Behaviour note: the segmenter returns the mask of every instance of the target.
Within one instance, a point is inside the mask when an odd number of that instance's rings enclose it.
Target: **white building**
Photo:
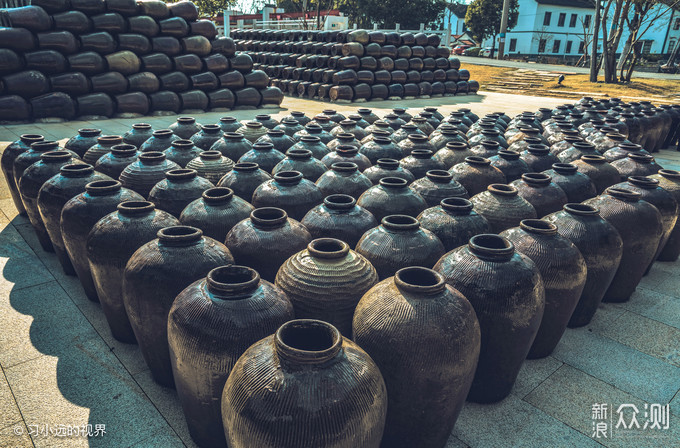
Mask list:
[[[506,53],[512,56],[531,55],[578,57],[584,53],[584,42],[591,42],[595,11],[592,3],[587,0],[519,0],[519,13],[517,25],[506,34]],[[648,29],[641,39],[643,43],[643,53],[668,54],[680,37],[680,12],[672,10]],[[625,30],[618,51],[622,50],[628,35]],[[483,46],[491,46],[491,39],[487,39]],[[601,35],[597,49],[601,50]],[[656,7],[665,10],[667,6],[661,5]],[[656,12],[650,11],[651,16]]]

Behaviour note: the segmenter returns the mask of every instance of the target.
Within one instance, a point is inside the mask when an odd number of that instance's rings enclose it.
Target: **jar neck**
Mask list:
[[[308,244],[307,249],[308,253],[314,258],[331,260],[344,259],[349,253],[350,248],[348,244],[340,240],[332,238],[320,238],[312,241]]]
[[[412,266],[403,268],[397,271],[394,277],[394,282],[398,289],[404,292],[415,294],[420,298],[424,298],[438,294],[446,289],[446,283],[442,275],[431,269],[423,267]]]
[[[322,321],[309,319],[299,319],[284,323],[277,331],[274,336],[274,345],[276,353],[282,365],[288,368],[298,369],[311,366],[324,364],[334,359],[340,352],[342,348],[342,337],[337,329],[330,324]]]
[[[454,215],[458,215],[462,216],[466,215],[470,215],[473,209],[473,205],[471,201],[463,198],[454,197],[444,199],[440,202],[440,206],[447,212]]]
[[[284,226],[288,219],[287,213],[282,209],[271,207],[264,207],[253,210],[250,215],[250,220],[255,227],[263,229],[276,229]]]
[[[121,191],[122,185],[119,181],[109,180],[102,181],[96,181],[88,183],[85,187],[87,193],[92,196],[103,196],[114,195]]]
[[[170,246],[177,247],[194,245],[199,243],[203,238],[203,234],[201,230],[197,228],[188,226],[182,226],[178,225],[164,228],[158,231],[159,244],[163,246]]]
[[[260,275],[253,269],[245,266],[233,265],[228,265],[215,268],[210,271],[206,278],[206,283],[208,291],[219,299],[226,300],[239,300],[248,297],[259,287],[260,281]]]
[[[479,258],[484,260],[501,262],[510,260],[515,252],[514,245],[507,239],[501,236],[492,234],[481,234],[472,237],[468,243],[468,247],[471,252]]]
[[[232,189],[225,187],[216,187],[205,190],[202,194],[202,198],[206,204],[215,205],[228,204],[233,198],[234,194]]]
[[[525,219],[520,222],[520,228],[528,233],[539,235],[557,235],[557,227],[555,224],[539,219]]]

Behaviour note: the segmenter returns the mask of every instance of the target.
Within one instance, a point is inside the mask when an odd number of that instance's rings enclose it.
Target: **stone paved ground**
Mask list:
[[[41,250],[27,219],[16,215],[4,181],[0,181],[0,410],[0,447],[173,447],[192,446],[175,392],[154,384],[137,347],[118,343],[111,337],[99,306],[86,298],[76,278],[64,276],[55,256]],[[446,447],[583,447],[603,445],[609,447],[680,447],[680,265],[676,263],[657,263],[627,304],[602,304],[590,326],[568,331],[551,357],[525,362],[512,394],[500,403],[489,405],[466,404]],[[671,404],[670,429],[664,430],[639,429],[594,440],[591,408],[594,403],[609,403],[609,407],[635,403],[640,411],[639,420],[644,425],[645,404]],[[501,110],[511,114],[563,103],[563,99],[522,97],[501,94],[368,104],[372,108],[440,106],[445,112],[467,105],[479,114]],[[23,132],[44,133],[48,138],[61,139],[73,135],[79,127],[102,127],[106,133],[121,133],[137,120],[110,120],[103,122],[10,126],[0,127],[0,149]],[[44,429],[61,425],[105,424],[106,434],[95,438],[45,436]],[[319,111],[329,105],[311,101],[286,99],[279,116],[290,110]],[[657,158],[664,167],[680,169],[680,152],[665,150]],[[169,125],[171,118],[144,118],[158,128]],[[224,114],[198,115],[200,122],[211,123]],[[241,120],[253,116],[255,111],[231,112]],[[616,413],[606,415],[617,424]],[[29,436],[29,428],[39,434]]]

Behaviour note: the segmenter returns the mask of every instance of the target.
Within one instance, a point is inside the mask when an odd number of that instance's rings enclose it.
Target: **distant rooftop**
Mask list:
[[[583,8],[594,9],[594,2],[587,0],[536,0],[537,3],[540,4],[560,6],[578,8]]]

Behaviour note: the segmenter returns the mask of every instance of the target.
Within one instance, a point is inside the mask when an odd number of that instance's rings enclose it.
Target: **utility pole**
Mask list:
[[[501,18],[500,33],[498,49],[498,59],[501,60],[503,59],[505,47],[506,35],[508,23],[509,7],[510,0],[504,0],[503,3],[502,15]]]
[[[597,61],[598,57],[597,55],[598,39],[600,20],[600,0],[594,0],[595,6],[595,18],[592,25],[593,26],[591,58],[590,65],[590,70],[589,81],[595,83],[597,82],[598,74],[598,65]],[[605,45],[604,41],[602,45]]]

